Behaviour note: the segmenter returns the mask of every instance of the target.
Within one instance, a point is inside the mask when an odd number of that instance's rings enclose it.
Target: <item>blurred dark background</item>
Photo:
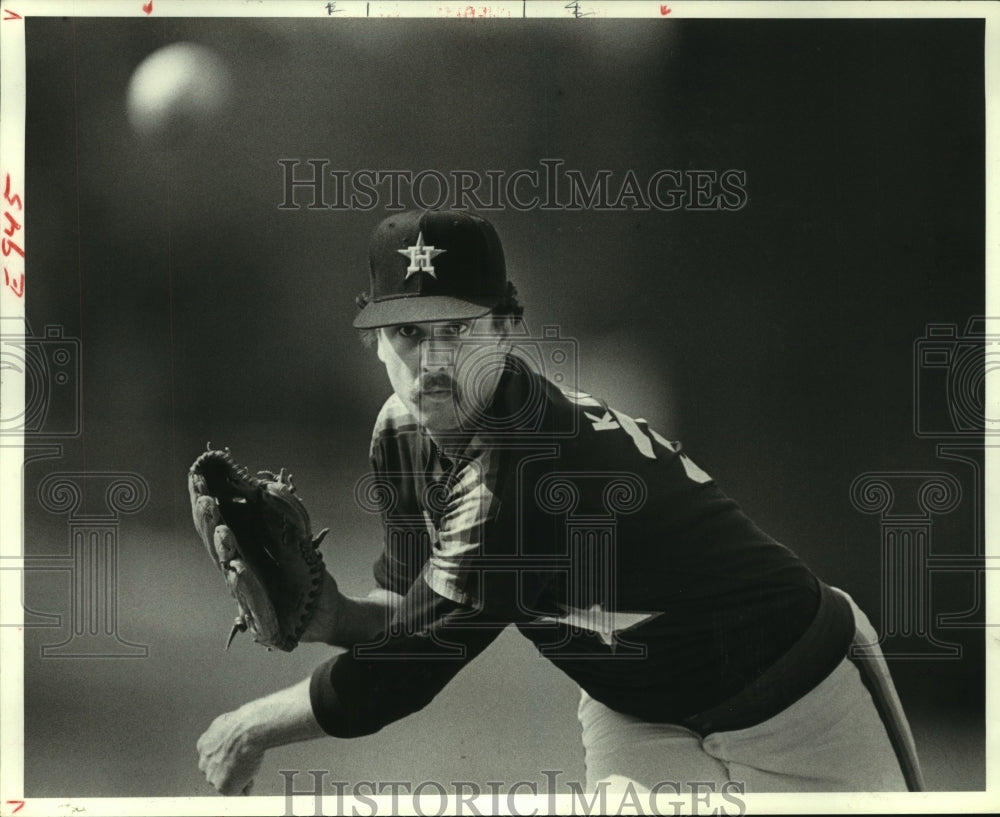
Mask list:
[[[972,555],[979,522],[972,468],[938,456],[935,439],[914,434],[914,350],[929,323],[964,325],[984,308],[984,140],[983,23],[975,20],[430,21],[28,18],[27,23],[27,319],[37,336],[50,324],[81,340],[81,435],[63,440],[63,456],[25,466],[27,551],[34,556],[67,552],[67,517],[43,511],[35,497],[38,482],[55,471],[135,472],[150,484],[151,502],[119,525],[119,634],[150,649],[146,659],[41,659],[40,647],[66,638],[50,626],[26,632],[26,795],[205,795],[194,742],[215,715],[307,675],[326,653],[311,645],[287,655],[268,654],[245,639],[221,653],[233,607],[191,527],[184,481],[186,468],[210,440],[253,467],[289,466],[318,526],[334,528],[324,548],[328,564],[348,592],[367,592],[380,523],[355,505],[352,486],[366,472],[370,426],[390,387],[373,353],[362,347],[350,326],[356,294],[366,286],[366,238],[385,210],[308,209],[308,190],[295,194],[301,208],[283,210],[283,159],[327,159],[329,169],[540,170],[540,159],[558,158],[590,179],[599,168],[644,179],[659,169],[745,170],[748,201],[739,211],[503,211],[492,213],[533,331],[552,324],[578,345],[579,386],[684,443],[688,451],[764,528],[798,552],[828,581],[850,591],[880,627],[881,524],[851,504],[850,483],[868,471],[950,472],[964,491],[957,509],[933,518],[933,551]],[[280,769],[329,768],[338,780],[539,780],[543,768],[583,780],[574,686],[509,632],[423,712],[368,739],[289,747],[268,755],[256,792],[282,793]],[[980,583],[969,570],[931,576],[932,636],[962,649],[959,658],[891,662],[933,788],[973,790],[984,786],[984,631],[974,625],[939,630],[936,615],[975,609]],[[128,117],[129,79],[148,55],[178,41],[203,45],[219,61],[198,69],[203,79],[218,71],[220,100],[162,127]],[[30,574],[27,601],[35,610],[68,613],[66,576]],[[947,387],[922,399],[947,404]]]

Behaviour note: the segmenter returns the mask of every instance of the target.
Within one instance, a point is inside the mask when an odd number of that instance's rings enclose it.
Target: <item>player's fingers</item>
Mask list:
[[[198,533],[210,555],[215,556],[213,549],[214,530],[221,521],[221,516],[217,502],[212,496],[192,496],[192,514],[195,527]]]
[[[248,796],[254,783],[253,777],[248,780],[245,776],[245,770],[230,769],[228,773],[220,772],[213,776],[217,779],[209,778],[209,782],[216,788],[217,792],[225,796]]]
[[[239,556],[239,550],[236,537],[231,528],[224,524],[219,524],[214,529],[213,538],[215,554],[220,562],[227,563]]]

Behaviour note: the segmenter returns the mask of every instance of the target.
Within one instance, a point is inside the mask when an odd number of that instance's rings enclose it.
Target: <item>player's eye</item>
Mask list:
[[[414,338],[420,335],[420,328],[414,325],[402,325],[396,328],[397,335],[406,338]]]
[[[457,337],[465,334],[468,330],[469,326],[467,322],[452,322],[438,327],[435,334],[444,337]]]

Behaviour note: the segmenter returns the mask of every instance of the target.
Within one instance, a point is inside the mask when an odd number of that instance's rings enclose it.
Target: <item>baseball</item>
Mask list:
[[[210,48],[190,42],[178,42],[163,47],[146,57],[133,72],[127,91],[127,107],[130,124],[138,135],[148,137],[182,138],[210,123],[226,106],[230,93],[231,77],[226,63]]]

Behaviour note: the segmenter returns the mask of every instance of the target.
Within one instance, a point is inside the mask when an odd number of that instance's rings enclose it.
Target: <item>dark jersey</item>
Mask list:
[[[755,525],[675,443],[590,395],[566,393],[511,358],[490,409],[466,435],[432,441],[395,396],[387,401],[376,423],[371,450],[373,471],[365,489],[380,500],[387,541],[374,569],[378,584],[406,597],[402,608],[379,639],[317,669],[312,686],[314,713],[330,734],[364,734],[421,707],[507,625],[514,624],[548,658],[595,698],[618,711],[655,722],[679,722],[722,704],[747,687],[789,650],[816,618],[822,586],[797,556]],[[802,673],[792,666],[777,698],[759,711],[778,711],[816,683],[817,667],[835,667],[854,632],[849,610],[833,606],[826,638],[798,652]]]

